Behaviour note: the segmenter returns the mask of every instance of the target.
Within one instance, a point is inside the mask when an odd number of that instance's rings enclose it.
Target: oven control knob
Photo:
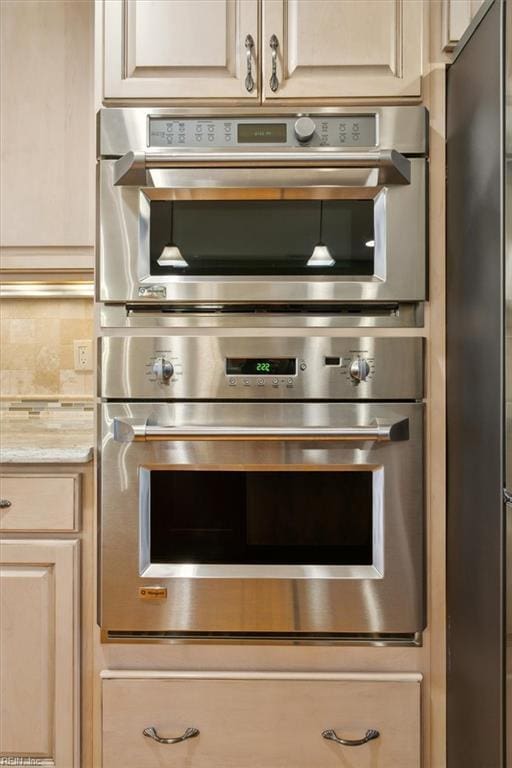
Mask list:
[[[350,366],[350,375],[354,381],[359,382],[364,382],[367,378],[370,372],[370,368],[369,364],[367,360],[363,358],[358,359],[353,361]]]
[[[295,123],[294,128],[295,135],[299,142],[305,143],[311,140],[314,134],[316,127],[315,122],[311,118],[306,116],[302,116],[297,119]]]
[[[172,376],[174,372],[174,368],[173,363],[162,357],[155,360],[152,368],[153,372],[157,378],[163,381],[168,381]]]

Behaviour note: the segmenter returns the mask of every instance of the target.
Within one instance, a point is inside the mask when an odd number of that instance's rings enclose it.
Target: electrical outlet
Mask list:
[[[76,371],[92,371],[92,340],[74,340],[74,367]]]

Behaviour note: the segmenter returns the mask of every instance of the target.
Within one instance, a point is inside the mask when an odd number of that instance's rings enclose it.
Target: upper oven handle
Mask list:
[[[377,422],[368,426],[324,427],[279,427],[251,426],[169,426],[151,425],[147,423],[132,423],[128,420],[115,418],[113,428],[114,439],[119,442],[146,441],[167,441],[205,439],[222,440],[244,440],[248,438],[259,440],[320,440],[324,441],[349,440],[385,442],[409,440],[409,419],[405,418],[392,423]]]
[[[114,185],[148,187],[147,171],[153,169],[219,167],[271,168],[286,167],[329,167],[378,169],[378,184],[410,184],[411,179],[410,160],[395,150],[387,150],[351,152],[325,147],[313,150],[298,150],[294,149],[270,151],[266,150],[244,150],[232,149],[228,151],[214,150],[193,151],[181,149],[159,152],[130,151],[114,162]],[[273,186],[280,186],[278,178]]]

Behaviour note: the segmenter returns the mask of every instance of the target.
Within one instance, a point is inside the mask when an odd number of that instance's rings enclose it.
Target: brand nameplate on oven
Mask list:
[[[138,290],[139,297],[144,298],[151,298],[166,299],[166,287],[163,285],[151,285],[149,286],[140,286]]]
[[[146,600],[150,600],[167,599],[167,588],[161,587],[140,587],[139,590],[139,598]]]

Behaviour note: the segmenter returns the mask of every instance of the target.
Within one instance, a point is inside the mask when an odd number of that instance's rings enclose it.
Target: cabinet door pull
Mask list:
[[[0,507],[1,509],[8,508],[12,506],[12,502],[7,499],[0,499]]]
[[[200,731],[198,729],[191,727],[187,728],[183,734],[177,737],[165,738],[158,735],[156,729],[152,726],[143,729],[143,735],[156,741],[162,744],[173,744],[185,741],[185,740],[199,736]]]
[[[327,729],[322,732],[322,737],[328,740],[332,740],[338,744],[345,746],[352,747],[362,746],[372,740],[377,739],[380,735],[379,731],[372,729],[367,730],[365,736],[361,739],[352,740],[340,738],[333,729]]]
[[[271,50],[272,64],[271,63],[272,71],[270,81],[270,87],[273,93],[278,90],[279,82],[277,75],[277,50],[279,46],[279,42],[277,37],[274,33],[271,37],[269,42]]]
[[[255,83],[252,74],[252,50],[254,46],[254,41],[252,36],[248,34],[245,39],[246,58],[247,74],[245,80],[245,84],[246,90],[250,93],[253,91]]]

